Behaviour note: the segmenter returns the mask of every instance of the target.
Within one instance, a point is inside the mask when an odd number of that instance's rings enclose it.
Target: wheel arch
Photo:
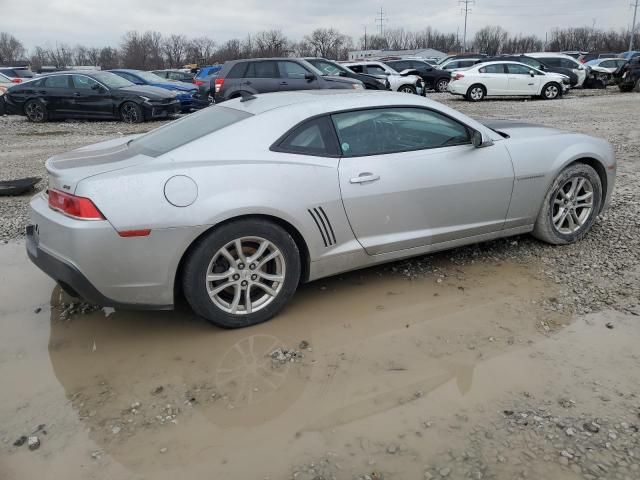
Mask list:
[[[602,201],[600,207],[600,212],[604,208],[605,202],[604,201],[608,194],[608,180],[605,165],[600,161],[595,158],[586,156],[581,158],[575,159],[564,166],[563,170],[568,167],[577,164],[583,164],[587,165],[591,167],[595,170],[599,177],[601,182],[603,195]]]
[[[178,263],[174,278],[174,304],[177,299],[183,299],[182,284],[181,279],[185,262],[199,241],[211,232],[223,225],[236,221],[255,219],[261,219],[274,223],[282,228],[292,236],[300,253],[301,269],[300,283],[306,282],[309,277],[310,267],[310,255],[309,248],[306,241],[300,231],[296,227],[286,220],[276,216],[267,214],[243,214],[228,218],[214,225],[202,232],[195,238],[191,242],[182,255]]]

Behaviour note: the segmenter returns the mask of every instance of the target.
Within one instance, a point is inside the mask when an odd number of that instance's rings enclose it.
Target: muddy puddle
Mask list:
[[[621,350],[634,348],[623,321],[615,331],[602,327],[602,319],[574,322],[542,309],[542,301],[553,295],[553,288],[537,279],[533,267],[485,261],[459,267],[436,258],[437,272],[411,281],[384,268],[369,269],[303,286],[285,312],[266,324],[229,332],[212,327],[187,312],[128,312],[109,309],[69,314],[64,302],[68,301],[54,283],[29,264],[20,243],[0,246],[0,387],[0,479],[50,478],[55,479],[154,479],[195,478],[232,479],[349,479],[365,473],[383,478],[435,478],[453,449],[478,449],[466,444],[485,422],[500,418],[501,406],[527,392],[526,400],[555,398],[580,380],[578,367],[601,374],[602,362]],[[487,460],[482,478],[511,478],[523,468],[511,457],[493,468]],[[38,451],[12,445],[15,439],[36,429],[41,423],[46,425]],[[530,472],[554,472],[550,478],[579,478],[564,465],[542,462]],[[472,478],[473,471],[452,469],[449,478]],[[294,354],[283,359],[271,354],[279,348]]]

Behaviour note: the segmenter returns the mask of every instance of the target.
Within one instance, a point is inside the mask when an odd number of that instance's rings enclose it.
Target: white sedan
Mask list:
[[[463,96],[469,101],[479,101],[488,96],[535,96],[550,100],[558,98],[569,88],[569,78],[564,75],[539,70],[519,62],[495,61],[478,64],[472,67],[454,72],[448,87],[450,93]]]

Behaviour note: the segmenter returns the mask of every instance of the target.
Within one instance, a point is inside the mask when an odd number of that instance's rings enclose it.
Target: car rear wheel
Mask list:
[[[558,176],[548,191],[534,228],[533,235],[537,238],[548,243],[557,245],[572,243],[583,238],[591,228],[600,210],[603,196],[601,180],[597,173],[591,166],[584,164],[574,164],[564,169]]]
[[[32,122],[37,123],[42,123],[47,121],[48,117],[48,113],[45,105],[41,101],[35,100],[29,100],[25,105],[24,109],[27,119]]]
[[[445,92],[447,91],[449,80],[445,79],[441,79],[437,81],[435,90],[440,93]]]
[[[483,100],[486,94],[486,90],[484,86],[477,84],[471,86],[468,90],[466,96],[467,100],[474,102],[477,102]]]
[[[120,115],[123,122],[130,123],[140,123],[144,121],[144,118],[142,110],[139,105],[133,102],[124,102],[120,108]]]
[[[297,245],[289,233],[276,224],[260,219],[234,221],[215,229],[198,241],[184,264],[182,282],[184,294],[195,313],[221,328],[238,328],[258,324],[271,318],[281,310],[292,297],[299,282],[301,270],[300,254]]]
[[[556,83],[552,82],[544,86],[542,90],[542,98],[548,100],[552,100],[558,98],[561,94],[561,87]]]
[[[398,90],[398,92],[412,94],[416,94],[416,92],[417,92],[415,87],[411,85],[402,85]]]

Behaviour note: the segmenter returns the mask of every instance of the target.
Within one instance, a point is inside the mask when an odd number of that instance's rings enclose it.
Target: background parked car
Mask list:
[[[221,70],[223,66],[221,65],[211,65],[209,66],[201,66],[197,71],[193,79],[194,84],[199,87],[206,84],[210,80],[211,76],[218,74]]]
[[[177,81],[187,83],[194,83],[195,74],[189,72],[185,72],[180,70],[170,69],[166,69],[164,70],[156,70],[152,72],[162,78],[171,81]]]
[[[183,112],[187,112],[194,108],[199,109],[207,106],[210,104],[200,100],[199,97],[193,98],[199,92],[194,85],[181,82],[170,81],[160,77],[151,72],[129,69],[114,69],[109,71],[137,85],[142,85],[156,87],[175,92]]]
[[[488,57],[488,55],[480,53],[465,53],[463,54],[449,55],[440,59],[436,61],[436,65],[440,66],[449,61],[459,59],[480,59]]]
[[[357,73],[362,73],[372,75],[382,79],[386,78],[389,82],[391,90],[406,93],[411,93],[421,95],[425,94],[424,82],[419,76],[406,73],[401,73],[384,63],[377,61],[363,61],[359,62],[345,62],[341,64]]]
[[[2,74],[0,74],[0,115],[4,115],[6,111],[4,95],[8,88],[15,85],[9,78]]]
[[[84,118],[107,119],[118,118],[127,122],[137,123],[153,118],[167,117],[178,112],[180,105],[174,92],[159,88],[146,86],[138,86],[119,76],[109,72],[89,71],[68,71],[46,75],[28,82],[17,84],[10,88],[5,95],[8,114],[25,115],[30,121],[39,123],[56,118]]]
[[[385,60],[385,63],[397,71],[401,72],[405,70],[415,70],[417,74],[421,77],[425,84],[425,88],[437,91],[438,92],[446,92],[451,76],[451,72],[447,70],[442,70],[434,67],[430,64],[422,60],[416,59],[399,59],[395,60]]]
[[[11,79],[15,83],[20,83],[34,77],[34,73],[27,67],[0,67],[0,73]]]
[[[619,68],[626,64],[627,60],[620,58],[602,58],[590,60],[584,64],[588,66],[592,67],[596,66],[605,69],[611,73],[613,73]]]
[[[527,55],[501,55],[494,57],[489,57],[478,61],[478,63],[482,63],[492,61],[512,61],[526,64],[534,68],[545,72],[556,73],[567,76],[570,82],[570,86],[574,87],[578,82],[578,76],[574,73],[572,69],[560,67],[550,66],[546,64],[540,59],[526,56]]]
[[[214,81],[215,85],[214,92],[216,102],[220,102],[241,96],[243,92],[252,94],[282,91],[321,89],[364,89],[363,83],[354,79],[336,76],[327,76],[303,59],[287,58],[266,58],[262,59],[252,59],[238,60],[226,62]]]
[[[618,57],[618,53],[612,52],[591,52],[580,56],[577,60],[582,63],[587,63],[593,60],[603,59],[610,58],[614,58]]]
[[[376,90],[390,90],[390,85],[387,79],[381,79],[374,76],[361,73],[357,73],[343,66],[336,62],[322,58],[313,57],[303,58],[324,74],[325,75],[352,78],[360,81],[364,84],[365,89]]]
[[[640,51],[627,51],[620,54],[619,57],[622,58],[629,60],[632,58],[640,56]]]
[[[549,52],[533,52],[531,53],[527,53],[526,56],[538,59],[545,63],[547,66],[566,68],[571,70],[577,76],[578,80],[575,86],[578,87],[582,87],[588,75],[588,67],[586,67],[574,58],[566,54]]]
[[[628,61],[613,74],[614,80],[618,83],[620,91],[625,92],[635,91],[640,93],[640,55],[632,58]]]
[[[438,69],[444,70],[453,71],[470,67],[480,61],[483,61],[485,57],[470,57],[468,58],[453,58],[442,63],[438,65]]]
[[[451,93],[464,96],[469,101],[479,101],[488,96],[534,96],[549,100],[561,97],[564,91],[569,88],[568,77],[554,73],[546,73],[522,63],[499,61],[478,64],[463,71],[455,72],[448,87]]]

